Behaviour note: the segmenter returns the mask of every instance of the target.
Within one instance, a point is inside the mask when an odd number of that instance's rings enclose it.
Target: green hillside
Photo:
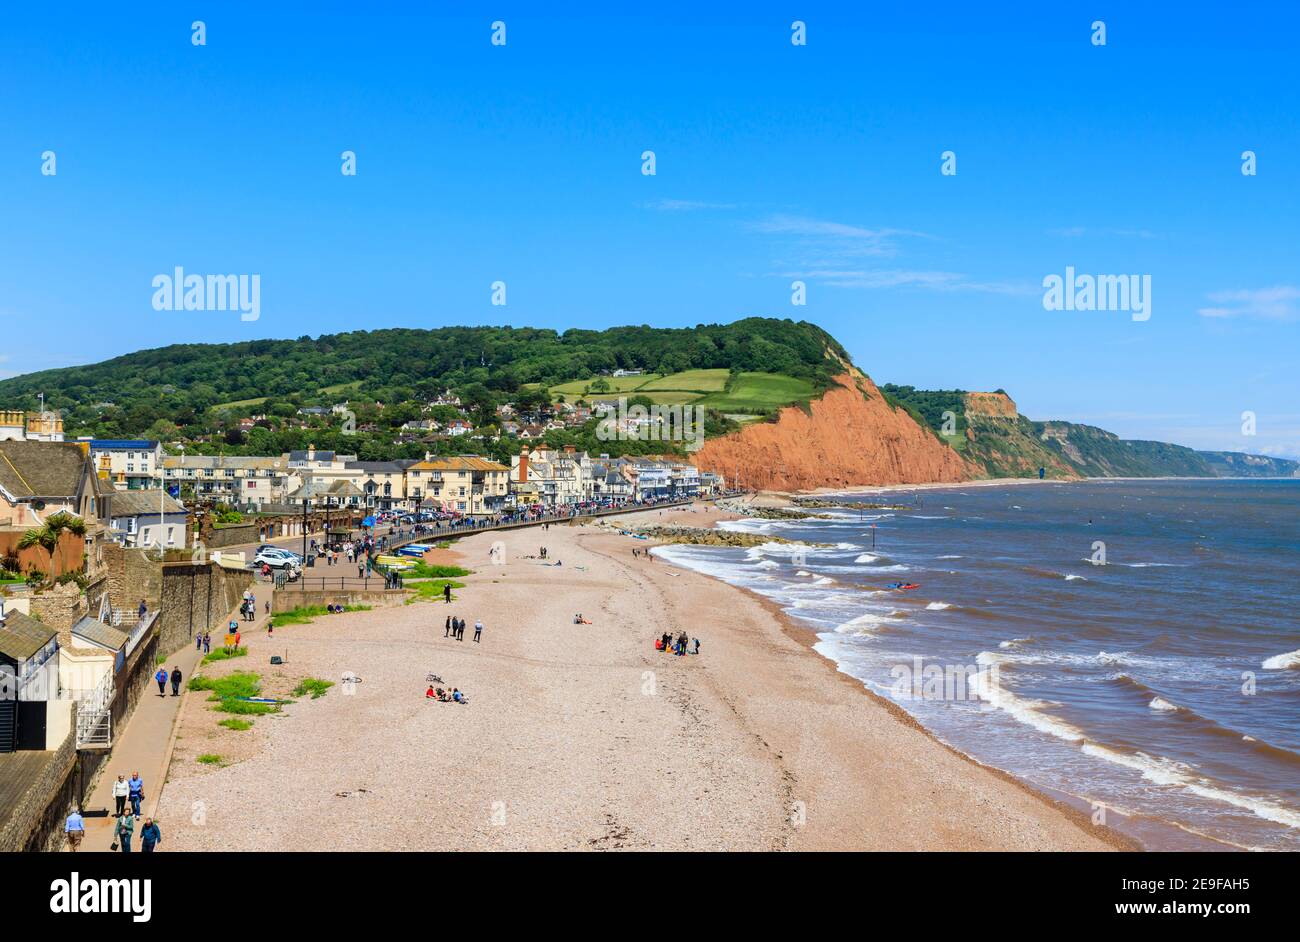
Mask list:
[[[884,385],[880,388],[886,396],[911,410],[937,432],[942,432],[945,421],[957,431],[945,438],[992,477],[1035,476],[1041,466],[1049,477],[1129,477],[1300,476],[1300,462],[1227,452],[1200,452],[1186,447],[1162,442],[1122,439],[1113,433],[1097,427],[1063,421],[1035,422],[1018,413],[1014,416],[972,413],[966,390],[919,390],[909,386]]]
[[[141,351],[91,365],[43,371],[0,381],[0,407],[37,409],[39,392],[45,394],[46,407],[63,412],[67,433],[121,438],[175,429],[194,437],[221,427],[222,412],[244,416],[258,410],[287,417],[303,405],[330,405],[339,398],[382,403],[426,402],[450,387],[480,412],[520,396],[567,395],[601,374],[623,369],[645,371],[643,376],[605,379],[615,388],[669,380],[655,390],[663,400],[684,403],[715,395],[731,411],[749,411],[822,392],[849,357],[839,343],[814,324],[769,318],[751,318],[724,325],[700,325],[688,328],[618,327],[601,331],[490,327],[446,327],[429,330],[391,329],[229,344],[186,344]],[[729,395],[732,373],[754,374]]]

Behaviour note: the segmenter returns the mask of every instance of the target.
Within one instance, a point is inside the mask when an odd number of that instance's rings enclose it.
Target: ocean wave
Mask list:
[[[814,585],[830,585],[835,584],[835,580],[825,576],[823,576],[814,580],[811,584]]]
[[[1138,752],[1129,754],[1092,743],[1086,743],[1080,748],[1086,755],[1137,771],[1146,780],[1158,785],[1183,788],[1201,797],[1246,810],[1266,820],[1293,828],[1300,828],[1300,812],[1268,799],[1246,795],[1220,787],[1206,779],[1196,776],[1190,767],[1182,763]]]
[[[1035,640],[1032,638],[1013,638],[999,642],[999,648],[1004,649],[1013,649],[1025,644],[1031,643]]]
[[[939,601],[935,601],[927,604],[925,609],[932,611],[940,611],[949,609],[955,607],[950,603]]]
[[[1148,704],[1149,708],[1156,711],[1175,712],[1182,708],[1160,697],[1154,697]]]
[[[1019,722],[1059,739],[1070,742],[1082,742],[1086,739],[1083,731],[1069,723],[1043,712],[1045,708],[1057,705],[1048,701],[1036,700],[1018,697],[1003,686],[997,668],[1004,660],[1004,656],[995,652],[980,652],[975,662],[986,669],[977,672],[971,679],[972,690],[979,699],[1006,713]]]
[[[954,559],[961,559],[966,557],[959,555],[953,555],[944,555],[936,556],[935,559],[943,560]]]
[[[1064,577],[1065,581],[1088,581],[1085,577],[1080,575],[1067,573]]]
[[[1262,663],[1262,668],[1268,670],[1277,670],[1300,669],[1300,650],[1298,650],[1282,654],[1267,658]]]

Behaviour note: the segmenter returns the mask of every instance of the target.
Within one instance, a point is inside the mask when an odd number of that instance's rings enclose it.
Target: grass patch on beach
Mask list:
[[[215,650],[203,657],[201,664],[207,664],[227,660],[234,658],[247,656],[248,652],[247,648],[242,647],[229,649],[223,647]]]
[[[292,694],[299,697],[310,695],[312,699],[317,699],[324,695],[330,687],[334,686],[334,682],[321,679],[308,677],[299,682]]]
[[[271,620],[272,628],[286,625],[311,623],[316,617],[324,616],[330,614],[325,606],[303,606],[283,612],[274,614]],[[367,611],[371,610],[371,606],[365,605],[348,605],[343,607],[345,612]]]
[[[402,571],[403,580],[412,579],[451,579],[471,575],[472,571],[457,566],[443,565],[432,565],[419,561],[412,567],[407,568]]]
[[[228,718],[223,720],[219,721],[218,725],[236,731],[245,731],[252,728],[254,724],[250,721],[234,718]]]
[[[448,579],[417,580],[405,586],[416,594],[407,600],[407,605],[419,601],[437,601],[443,599],[444,586],[450,585],[453,590],[463,588],[465,584]],[[451,598],[456,599],[454,590]]]
[[[206,690],[212,692],[208,700],[217,704],[213,709],[230,714],[255,716],[278,712],[280,704],[253,702],[239,698],[257,697],[261,691],[260,675],[252,672],[234,672],[226,676],[218,678],[192,677],[188,689],[196,691]]]
[[[196,757],[199,763],[207,765],[220,766],[225,764],[224,760],[220,755],[214,754],[203,754]]]

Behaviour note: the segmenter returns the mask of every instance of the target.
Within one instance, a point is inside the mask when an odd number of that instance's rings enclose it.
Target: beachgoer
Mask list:
[[[205,631],[202,637],[202,650],[205,655],[210,653],[210,646],[211,640],[209,632]]]
[[[431,684],[426,691],[426,700],[432,699],[436,699],[437,695],[434,688]]]
[[[131,842],[134,826],[134,817],[124,813],[119,816],[115,825],[114,832],[115,842],[122,853],[129,853],[131,849]]]
[[[160,696],[165,696],[165,687],[168,675],[165,668],[160,668],[154,678],[158,684]]]
[[[694,637],[693,641],[694,647],[693,654],[698,655],[700,646],[700,639]]]
[[[451,632],[452,624],[452,619],[450,615],[446,619],[444,638],[449,637]]]
[[[161,833],[159,827],[153,818],[147,818],[141,833],[141,848],[142,852],[153,852],[156,846],[161,840]]]
[[[201,650],[203,641],[202,634],[197,634],[195,637],[196,647],[196,651]]]
[[[65,824],[65,832],[71,853],[77,851],[84,836],[84,821],[79,808],[75,808],[67,817]]]
[[[482,630],[483,630],[483,624],[480,619],[475,621],[475,634],[472,640],[477,643],[480,642]]]
[[[128,782],[129,797],[131,805],[132,813],[135,817],[140,817],[140,808],[143,797],[143,790],[144,784],[138,772],[133,772],[132,777]]]
[[[118,817],[123,814],[125,809],[126,800],[129,794],[129,787],[124,776],[120,774],[112,786],[112,795],[115,801],[115,813]]]
[[[174,666],[170,678],[172,689],[172,696],[179,696],[179,687],[182,680],[182,673],[178,666]]]

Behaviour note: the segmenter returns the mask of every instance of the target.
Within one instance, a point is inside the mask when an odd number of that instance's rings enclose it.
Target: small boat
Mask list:
[[[894,583],[888,585],[888,588],[899,590],[911,590],[919,588],[919,584],[911,583]]]

